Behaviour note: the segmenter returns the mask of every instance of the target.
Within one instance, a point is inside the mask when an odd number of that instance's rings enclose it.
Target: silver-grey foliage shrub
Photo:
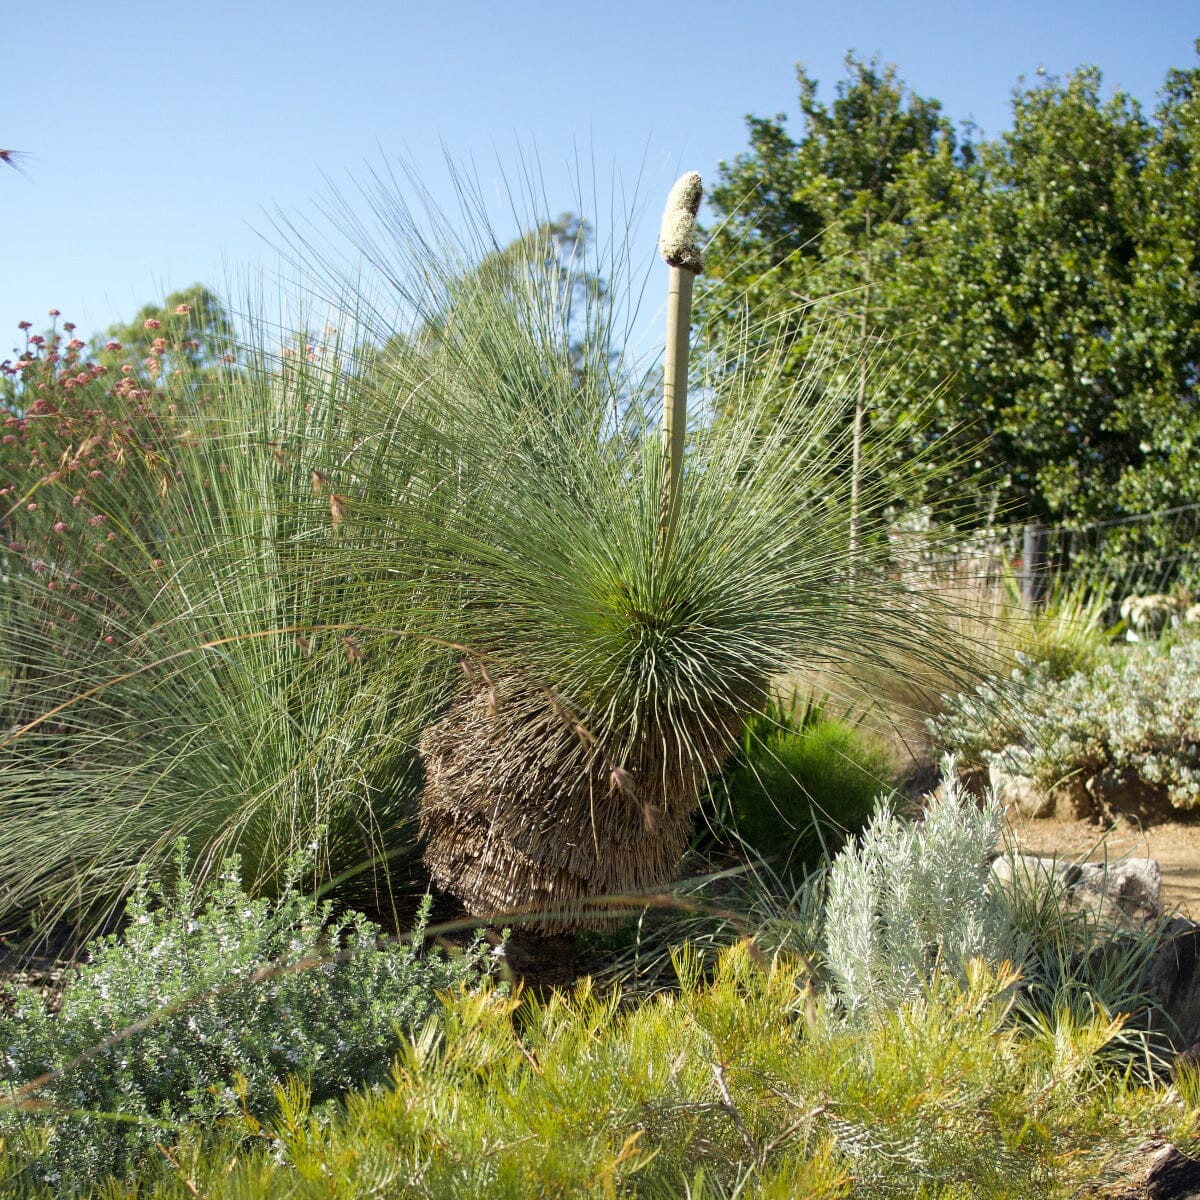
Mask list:
[[[946,761],[942,793],[931,799],[920,822],[907,821],[882,804],[858,844],[846,847],[832,863],[828,880],[824,945],[827,966],[837,995],[848,1017],[871,1016],[921,996],[934,969],[959,974],[965,962],[978,956],[996,963],[1012,957],[1013,937],[1006,904],[988,888],[990,861],[1000,835],[1002,813],[992,797],[981,807],[959,787],[953,762]]]
[[[1200,638],[1192,638],[1165,648],[1155,642],[1132,648],[1124,664],[1104,663],[1088,674],[1076,674],[1063,681],[1053,680],[1039,664],[1027,663],[1016,671],[1008,688],[989,681],[972,693],[948,699],[946,713],[931,723],[931,730],[945,748],[978,762],[1012,742],[1029,750],[1029,770],[1045,783],[1052,784],[1070,775],[1088,775],[1110,766],[1132,770],[1147,783],[1162,787],[1173,806],[1186,810],[1200,805]]]
[[[245,1109],[262,1119],[272,1117],[275,1087],[294,1075],[310,1086],[317,1102],[387,1078],[400,1036],[424,1023],[439,1007],[436,992],[477,981],[488,955],[479,942],[456,958],[422,946],[429,907],[425,903],[409,940],[386,942],[375,925],[358,913],[334,919],[330,906],[288,889],[277,902],[249,898],[241,887],[238,862],[230,859],[204,903],[181,876],[170,897],[157,887],[140,886],[129,901],[127,929],[92,944],[87,962],[68,986],[56,1017],[36,995],[23,995],[8,1016],[0,1015],[0,1138],[31,1135],[38,1126],[52,1129],[45,1152],[29,1166],[34,1177],[64,1193],[129,1167],[139,1152],[174,1142],[181,1121],[211,1123]],[[62,1071],[46,1086],[23,1098],[45,1102],[41,1110],[4,1104],[26,1083],[49,1071]],[[147,1027],[72,1065],[107,1040],[143,1020]]]

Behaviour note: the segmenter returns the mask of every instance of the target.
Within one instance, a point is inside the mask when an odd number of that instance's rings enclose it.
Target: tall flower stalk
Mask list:
[[[678,180],[669,193],[660,229],[659,252],[669,266],[666,345],[664,362],[663,433],[665,464],[663,534],[664,545],[670,542],[678,518],[687,418],[687,392],[692,296],[695,277],[703,271],[703,255],[697,244],[696,221],[702,197],[702,181],[698,172],[689,172]]]

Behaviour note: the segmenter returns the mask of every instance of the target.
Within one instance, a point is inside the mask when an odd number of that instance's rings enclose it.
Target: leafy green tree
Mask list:
[[[697,306],[701,321],[738,328],[747,309],[759,334],[770,342],[770,355],[844,406],[845,423],[853,428],[848,467],[853,479],[849,520],[855,531],[861,526],[860,497],[875,486],[887,460],[874,454],[874,481],[863,461],[863,444],[875,428],[890,426],[888,437],[905,455],[921,449],[895,434],[914,418],[909,398],[892,387],[886,346],[895,335],[895,317],[886,286],[900,257],[910,254],[922,213],[945,206],[953,196],[955,182],[976,158],[972,141],[957,134],[937,101],[914,94],[897,76],[895,67],[849,57],[831,106],[818,100],[818,82],[798,67],[803,134],[797,141],[788,133],[782,114],[772,119],[747,118],[752,149],[723,167],[709,200],[718,216],[706,256],[708,267]],[[838,328],[842,353],[829,355],[830,325]],[[744,340],[732,336],[727,343],[744,347]],[[944,466],[930,464],[933,474],[944,474]],[[828,431],[835,442],[841,431]]]
[[[1121,505],[1131,511],[1146,511],[1200,499],[1200,488],[1195,479],[1194,456],[1200,444],[1200,402],[1196,393],[1200,378],[1200,69],[1169,71],[1156,114],[1157,136],[1149,148],[1141,175],[1140,240],[1128,299],[1130,322],[1136,333],[1127,350],[1137,391],[1136,400],[1128,405],[1130,423],[1136,418],[1146,431],[1140,469],[1125,471],[1118,484]]]
[[[1064,82],[1050,80],[1014,94],[1014,129],[981,149],[979,168],[960,181],[958,200],[949,213],[934,214],[924,229],[925,252],[897,265],[892,303],[902,316],[898,326],[911,366],[897,358],[897,371],[911,379],[912,365],[927,377],[948,380],[940,418],[928,432],[931,437],[979,436],[986,440],[982,457],[1002,506],[1019,516],[1068,523],[1112,514],[1125,475],[1141,470],[1153,431],[1141,406],[1150,383],[1137,347],[1147,314],[1133,311],[1129,303],[1142,268],[1143,165],[1155,142],[1155,131],[1132,99],[1120,94],[1102,102],[1099,71],[1087,68]]]
[[[1070,525],[1193,502],[1200,488],[1187,463],[1200,432],[1195,389],[1200,372],[1197,236],[1200,209],[1197,71],[1172,71],[1152,119],[1126,94],[1102,99],[1100,71],[1090,68],[1013,92],[1013,129],[991,142],[957,144],[935,102],[911,99],[894,74],[848,60],[849,75],[829,113],[815,102],[812,82],[800,73],[806,136],[794,143],[777,121],[750,120],[752,150],[725,169],[712,201],[720,218],[709,308],[732,314],[740,304],[789,316],[795,356],[803,358],[806,327],[816,315],[854,317],[854,330],[875,359],[880,381],[869,398],[869,415],[911,432],[895,443],[929,463],[943,505],[981,520],[994,511]]]
[[[771,119],[747,117],[752,149],[722,167],[708,199],[719,217],[706,256],[708,286],[698,301],[701,315],[732,314],[747,304],[757,317],[782,316],[800,353],[808,342],[802,333],[806,317],[860,312],[859,298],[854,295],[866,279],[869,259],[894,253],[911,221],[910,159],[933,165],[923,180],[931,188],[939,173],[953,172],[974,158],[970,141],[960,142],[937,101],[915,95],[897,78],[895,66],[859,61],[852,54],[846,58],[847,77],[838,84],[832,107],[817,99],[818,81],[797,67],[804,132],[798,142],[788,133],[782,113]]]
[[[161,304],[146,304],[130,322],[113,324],[107,331],[107,343],[120,343],[123,359],[139,360],[155,374],[161,371],[209,368],[236,355],[236,340],[232,317],[219,297],[208,286],[198,283],[168,295]],[[95,339],[94,348],[98,352],[104,339]],[[150,360],[156,360],[159,365],[152,368]]]
[[[385,388],[389,372],[403,356],[452,346],[474,322],[476,335],[498,344],[479,350],[500,351],[509,359],[509,371],[533,371],[526,383],[536,393],[545,387],[543,358],[526,363],[515,351],[525,338],[516,323],[524,321],[537,330],[536,340],[548,346],[561,341],[581,394],[604,379],[611,359],[606,331],[609,314],[607,282],[586,262],[592,235],[588,223],[568,212],[524,232],[505,245],[500,245],[452,277],[437,281],[435,293],[425,298],[415,328],[390,332],[379,348],[360,348],[361,376]],[[506,332],[495,325],[496,296],[503,296],[514,327]],[[480,323],[480,309],[487,309],[487,322]]]

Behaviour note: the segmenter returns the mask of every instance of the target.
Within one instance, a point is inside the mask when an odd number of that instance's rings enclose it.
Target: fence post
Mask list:
[[[1043,606],[1049,593],[1048,529],[1040,523],[1025,524],[1023,535],[1023,550],[1020,582],[1022,603],[1030,609]]]

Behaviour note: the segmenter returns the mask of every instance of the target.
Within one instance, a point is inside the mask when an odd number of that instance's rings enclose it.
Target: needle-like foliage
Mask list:
[[[49,608],[31,564],[15,556],[5,570],[0,656],[6,734],[0,741],[0,908],[109,902],[138,865],[186,835],[205,865],[239,849],[251,883],[268,881],[297,844],[320,843],[320,859],[333,874],[404,843],[418,745],[425,769],[419,816],[432,876],[479,913],[530,906],[569,924],[588,898],[658,885],[675,869],[708,774],[722,763],[775,675],[821,662],[888,664],[939,657],[958,676],[969,668],[933,604],[890,567],[885,517],[908,485],[864,447],[856,535],[851,537],[851,425],[847,398],[828,386],[839,360],[857,380],[857,360],[831,329],[812,372],[795,374],[766,329],[698,330],[692,366],[694,406],[673,537],[663,543],[656,354],[639,361],[629,349],[633,319],[618,296],[631,275],[625,246],[599,255],[535,213],[515,244],[496,236],[468,186],[460,226],[400,201],[390,176],[364,190],[370,218],[335,200],[331,214],[357,249],[354,269],[293,228],[295,247],[327,289],[335,332],[288,346],[266,323],[249,323],[253,352],[221,369],[203,404],[180,408],[159,434],[159,462],[119,475],[103,513],[118,536],[97,562],[53,564],[66,585]]]
[[[888,564],[886,506],[902,498],[907,480],[879,471],[868,447],[858,538],[850,536],[851,434],[846,397],[809,381],[831,379],[839,356],[856,378],[834,328],[819,349],[823,361],[807,374],[788,370],[767,330],[698,331],[690,434],[673,537],[662,538],[663,450],[657,427],[657,358],[639,364],[622,351],[611,292],[605,304],[573,305],[591,263],[540,254],[513,261],[475,211],[470,241],[444,244],[444,230],[423,234],[410,209],[373,190],[376,227],[350,230],[364,260],[381,267],[399,310],[415,314],[409,337],[391,338],[355,422],[360,444],[391,487],[373,488],[352,454],[346,468],[363,482],[351,497],[354,566],[387,585],[364,589],[365,623],[402,609],[461,655],[468,676],[448,710],[421,740],[426,773],[421,819],[433,876],[482,913],[522,906],[553,910],[588,897],[660,884],[678,861],[706,776],[722,762],[775,674],[802,670],[814,658],[885,665],[913,654],[955,659],[934,604],[917,605]],[[343,544],[330,542],[327,571],[345,573]],[[488,249],[479,267],[463,270],[472,245]],[[405,272],[388,255],[388,245],[410,255]],[[357,283],[356,308],[370,309]]]
[[[156,397],[153,416],[137,418],[132,403],[105,432],[107,455],[86,496],[98,540],[47,562],[18,542],[0,571],[0,710],[0,907],[9,917],[41,907],[45,920],[61,915],[98,918],[118,902],[140,863],[165,860],[174,837],[187,836],[202,874],[233,850],[242,853],[249,884],[268,889],[297,848],[312,846],[322,877],[352,869],[397,847],[411,852],[416,733],[430,703],[420,663],[405,663],[395,646],[339,626],[336,581],[314,579],[303,564],[304,546],[332,535],[328,498],[314,495],[308,460],[325,468],[343,410],[337,373],[315,363],[259,353],[213,380],[183,379]],[[74,481],[47,479],[37,491],[42,510],[69,507]]]

